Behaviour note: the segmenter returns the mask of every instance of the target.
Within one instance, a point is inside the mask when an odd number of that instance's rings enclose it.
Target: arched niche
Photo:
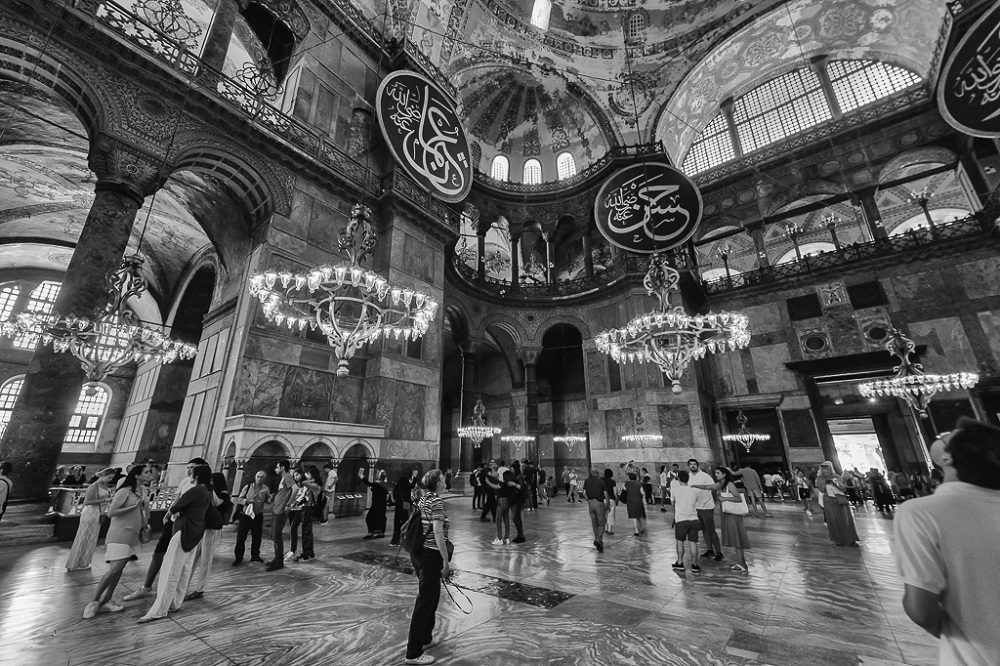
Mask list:
[[[359,477],[359,471],[364,470],[369,470],[369,458],[374,458],[374,450],[365,442],[359,440],[347,447],[337,467],[338,478],[337,491],[346,493],[365,492],[366,487]]]
[[[274,470],[279,461],[289,459],[290,448],[287,444],[276,439],[267,439],[254,445],[250,450],[250,456],[244,466],[242,478],[240,485],[244,485],[254,478],[258,471],[263,471],[267,474],[266,481],[273,492],[276,492],[279,480],[278,476]]]

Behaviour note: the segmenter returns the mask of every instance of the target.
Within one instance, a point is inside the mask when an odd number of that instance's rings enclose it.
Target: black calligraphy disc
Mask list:
[[[641,163],[626,167],[612,175],[602,186],[595,201],[595,217],[598,229],[614,245],[633,252],[650,254],[674,248],[686,242],[695,232],[700,222],[703,208],[701,194],[693,182],[681,172],[665,163]]]
[[[382,81],[376,95],[376,110],[383,135],[395,159],[410,177],[436,197],[447,202],[460,202],[468,195],[472,184],[472,170],[470,146],[463,127],[446,94],[432,81],[411,71],[400,70],[392,73]]]
[[[1000,4],[996,4],[985,12],[959,42],[943,71],[938,87],[938,104],[940,112],[949,124],[961,131],[974,136],[985,137],[1000,137]]]

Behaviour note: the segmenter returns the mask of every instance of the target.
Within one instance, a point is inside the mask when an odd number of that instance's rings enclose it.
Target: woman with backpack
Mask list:
[[[405,659],[405,664],[434,664],[435,658],[425,652],[438,644],[433,635],[436,618],[436,612],[440,598],[442,578],[447,578],[450,574],[448,547],[449,522],[444,502],[439,495],[444,483],[444,473],[435,469],[426,473],[421,481],[425,491],[417,504],[421,519],[423,544],[412,552],[410,557],[419,580],[418,594],[414,606],[409,627]]]

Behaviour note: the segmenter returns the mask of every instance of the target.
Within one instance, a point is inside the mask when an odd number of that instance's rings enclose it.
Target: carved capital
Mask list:
[[[162,156],[156,156],[141,150],[108,134],[102,133],[92,142],[88,162],[90,168],[98,177],[97,189],[112,188],[120,190],[136,199],[140,205],[145,197],[150,195],[160,188],[169,176],[170,170]]]
[[[543,350],[541,347],[522,347],[517,350],[518,359],[526,366],[532,366],[536,365]]]
[[[481,340],[472,339],[468,339],[459,344],[459,347],[463,355],[467,357],[475,357],[475,355],[478,351],[482,342]]]

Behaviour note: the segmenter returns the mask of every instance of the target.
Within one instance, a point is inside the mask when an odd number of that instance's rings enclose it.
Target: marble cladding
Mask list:
[[[960,371],[977,371],[977,363],[972,348],[959,317],[947,317],[938,319],[909,323],[909,334],[915,343],[927,345],[927,352],[920,358],[926,372],[945,374]]]
[[[688,577],[669,568],[674,558],[672,510],[650,512],[648,534],[636,538],[623,510],[618,510],[614,535],[605,535],[605,553],[596,553],[585,504],[566,504],[562,492],[548,505],[523,516],[527,543],[493,547],[494,525],[480,523],[468,497],[446,498],[455,552],[452,597],[442,591],[435,637],[440,643],[429,651],[442,663],[462,665],[516,664],[716,666],[877,666],[931,666],[937,663],[937,641],[920,631],[902,612],[902,586],[893,564],[892,522],[867,507],[854,512],[862,542],[860,549],[838,548],[830,542],[820,517],[808,518],[797,504],[769,503],[774,519],[747,517],[749,575],[730,571],[730,562],[701,561],[703,573]],[[66,573],[63,567],[70,544],[1,547],[0,631],[6,640],[0,662],[19,666],[120,664],[318,666],[370,666],[402,663],[405,637],[416,588],[406,553],[388,546],[388,539],[364,541],[364,519],[356,516],[314,526],[318,559],[266,574],[258,563],[231,568],[234,527],[226,526],[216,549],[214,567],[203,600],[189,601],[166,619],[143,626],[136,623],[149,601],[128,602],[123,613],[100,612],[92,621],[79,618],[106,566],[100,545],[91,570]],[[117,594],[126,594],[142,583],[152,546],[143,546],[139,562],[127,565]]]
[[[777,393],[783,391],[793,391],[797,388],[794,373],[783,365],[791,360],[788,343],[781,344],[759,347],[751,347],[749,351],[753,362],[754,373],[757,380],[758,389],[760,393]]]

